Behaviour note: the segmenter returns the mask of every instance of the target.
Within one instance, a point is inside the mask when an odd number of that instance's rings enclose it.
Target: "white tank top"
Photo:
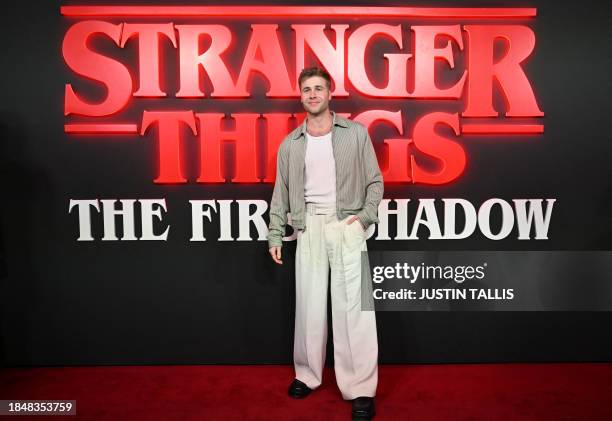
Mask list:
[[[307,133],[306,138],[307,142],[305,160],[304,190],[305,200],[308,203],[336,203],[336,181],[335,162],[331,139],[332,131],[322,136],[312,136]]]

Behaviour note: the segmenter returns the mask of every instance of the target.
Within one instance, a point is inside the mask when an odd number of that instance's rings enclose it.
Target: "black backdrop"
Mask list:
[[[64,132],[63,100],[64,84],[78,79],[64,64],[61,53],[62,39],[72,20],[60,16],[59,5],[84,3],[14,2],[3,6],[3,47],[0,162],[2,258],[0,270],[0,360],[6,365],[252,363],[286,363],[291,362],[294,301],[292,243],[286,247],[284,267],[276,267],[268,260],[266,242],[189,242],[190,199],[266,199],[271,197],[271,185],[156,185],[151,182],[157,170],[154,135],[117,137],[113,141],[95,136],[69,137]],[[609,156],[612,152],[607,105],[612,92],[608,75],[612,64],[610,50],[612,6],[607,2],[510,1],[472,2],[430,2],[426,6],[453,6],[537,7],[538,15],[530,25],[537,35],[536,48],[525,68],[544,114],[545,133],[522,142],[510,138],[478,139],[463,144],[470,159],[466,173],[455,183],[443,186],[387,185],[386,198],[463,197],[477,204],[488,198],[557,198],[547,241],[520,242],[514,239],[493,242],[477,235],[463,241],[368,241],[372,249],[610,250],[612,216]],[[527,361],[608,361],[612,356],[608,331],[612,318],[610,312],[408,312],[378,314],[381,363]],[[165,242],[77,242],[77,215],[67,213],[70,198],[158,198],[165,197],[170,210],[164,219],[178,232]],[[256,96],[249,100],[190,105],[200,111],[235,112],[257,110],[257,102],[266,100]],[[354,1],[333,4],[370,5],[375,3]],[[297,102],[287,101],[291,111],[300,111]],[[588,291],[589,279],[584,278],[582,288]],[[100,233],[100,221],[94,223],[94,232]],[[393,109],[392,101],[379,108]]]

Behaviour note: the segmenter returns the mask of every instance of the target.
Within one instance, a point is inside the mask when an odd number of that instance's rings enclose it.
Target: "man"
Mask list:
[[[375,312],[361,310],[361,252],[366,250],[366,230],[372,223],[376,223],[378,206],[383,194],[383,181],[371,140],[364,126],[340,117],[329,110],[331,78],[322,68],[307,68],[302,71],[298,79],[302,105],[308,114],[303,124],[290,133],[282,142],[277,153],[277,175],[270,207],[269,251],[275,263],[282,264],[282,239],[287,221],[287,212],[291,213],[292,225],[297,232],[296,267],[296,304],[294,352],[295,379],[288,390],[292,398],[304,398],[321,384],[327,340],[327,301],[328,273],[331,268],[331,291],[335,373],[338,386],[345,400],[352,400],[353,419],[369,419],[374,416],[374,399],[378,377],[378,351]]]

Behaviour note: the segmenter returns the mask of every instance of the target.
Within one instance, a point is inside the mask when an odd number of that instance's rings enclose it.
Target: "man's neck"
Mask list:
[[[317,136],[321,136],[326,134],[330,132],[333,121],[332,113],[327,109],[326,111],[317,115],[313,115],[309,114],[307,117],[307,131],[310,135]]]

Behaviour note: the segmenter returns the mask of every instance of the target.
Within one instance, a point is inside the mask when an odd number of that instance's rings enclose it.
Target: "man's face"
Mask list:
[[[303,81],[301,85],[301,101],[305,110],[312,115],[319,115],[329,109],[329,101],[331,98],[331,94],[325,79],[319,76],[313,76]]]

